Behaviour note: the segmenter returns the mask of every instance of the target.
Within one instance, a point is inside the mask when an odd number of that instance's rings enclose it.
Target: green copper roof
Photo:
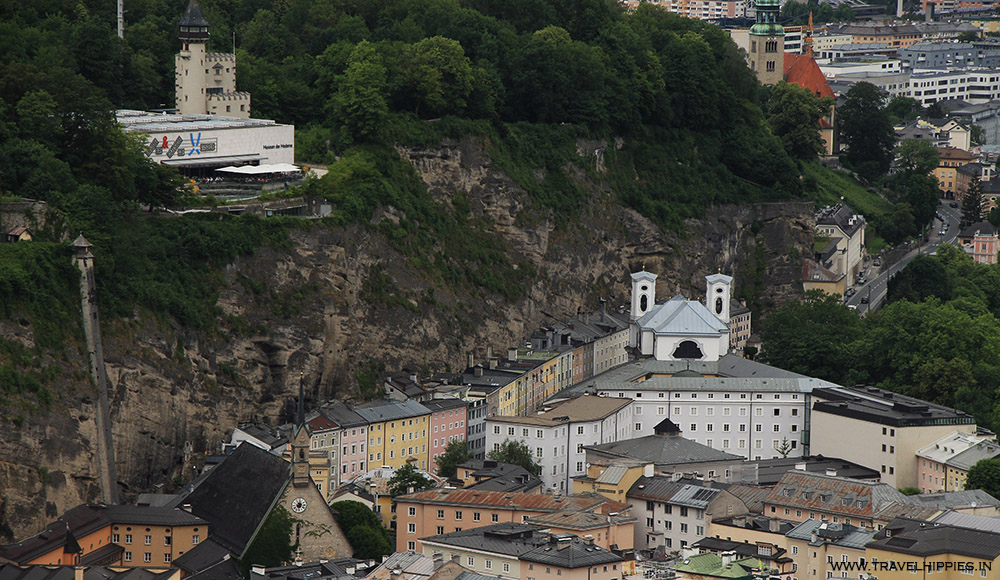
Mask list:
[[[751,26],[749,34],[761,36],[777,36],[785,34],[782,25],[775,24],[758,23]]]
[[[724,566],[721,557],[714,553],[704,553],[687,558],[675,565],[675,570],[679,572],[686,572],[690,574],[737,580],[753,580],[753,575],[748,568],[736,562]]]

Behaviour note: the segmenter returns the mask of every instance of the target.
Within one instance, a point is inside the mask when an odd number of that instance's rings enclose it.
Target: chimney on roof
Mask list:
[[[518,352],[516,347],[509,347],[507,354],[507,359],[511,361],[517,361],[518,357]]]
[[[769,531],[772,533],[780,533],[781,521],[776,518],[770,518],[768,522],[769,524]]]
[[[74,566],[74,580],[84,580],[84,573],[87,567],[83,566]]]
[[[467,368],[472,367],[475,365],[474,358],[474,353],[470,351],[467,355]]]
[[[255,575],[264,575],[265,573],[265,567],[261,565],[255,565],[251,567],[251,573]]]
[[[472,368],[474,368],[474,376],[477,377],[482,377],[483,375],[484,370],[482,365],[480,364],[481,365],[476,365]]]
[[[492,345],[487,345],[486,350],[486,357],[488,360],[493,358],[493,349]]]

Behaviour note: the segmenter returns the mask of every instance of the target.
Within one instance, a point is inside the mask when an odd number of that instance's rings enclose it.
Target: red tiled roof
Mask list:
[[[969,152],[955,147],[936,147],[941,160],[956,160],[954,159],[963,160],[967,159],[970,160],[975,159],[975,156]]]
[[[439,488],[396,497],[397,503],[445,504],[458,504],[476,506],[488,506],[500,509],[513,509],[547,511],[556,511],[570,509],[582,510],[595,508],[609,500],[597,494],[577,494],[561,497],[539,494],[480,491],[467,489],[445,489]]]
[[[307,424],[311,431],[319,431],[336,428],[338,425],[325,416],[321,414],[307,421]]]
[[[784,78],[786,82],[794,83],[820,97],[834,98],[834,94],[820,68],[811,56],[802,54],[784,53]]]

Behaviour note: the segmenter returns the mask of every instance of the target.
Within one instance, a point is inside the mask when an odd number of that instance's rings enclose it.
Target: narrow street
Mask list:
[[[870,281],[863,286],[853,286],[858,292],[846,301],[847,305],[857,309],[859,316],[865,316],[869,310],[874,310],[880,307],[884,302],[886,297],[888,280],[899,271],[906,267],[911,260],[921,253],[935,253],[937,248],[943,243],[954,243],[958,235],[961,216],[961,209],[949,207],[950,200],[943,200],[937,210],[945,219],[949,226],[944,235],[939,234],[944,224],[936,218],[932,221],[929,233],[929,241],[918,245],[914,244],[913,249],[897,262],[887,267],[876,268],[872,265],[875,260],[869,260],[863,270]],[[862,303],[865,298],[867,303]]]

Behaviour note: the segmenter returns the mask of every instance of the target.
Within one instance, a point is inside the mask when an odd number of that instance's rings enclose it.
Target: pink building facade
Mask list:
[[[946,491],[947,472],[944,464],[931,459],[918,457],[918,486],[922,493],[934,493]]]
[[[428,471],[436,473],[437,469],[437,458],[444,453],[449,443],[456,440],[463,441],[467,439],[468,420],[467,422],[468,402],[458,399],[435,399],[421,403],[431,411],[429,430],[429,447],[430,463]]]
[[[995,227],[987,222],[982,222],[965,227],[959,235],[959,242],[964,250],[977,264],[996,264],[998,253],[1000,249],[1000,238]]]

